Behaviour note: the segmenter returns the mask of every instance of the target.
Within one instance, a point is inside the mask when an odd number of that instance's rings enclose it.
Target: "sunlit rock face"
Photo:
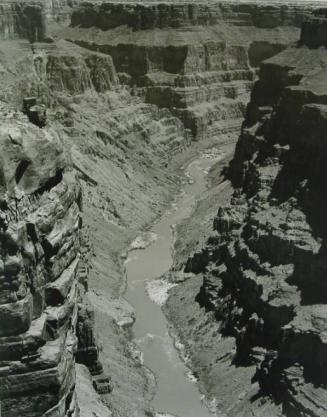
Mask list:
[[[256,398],[268,396],[279,406],[281,415],[292,416],[323,416],[326,409],[326,379],[325,370],[327,358],[326,338],[327,306],[325,273],[327,269],[326,256],[326,204],[325,191],[327,178],[325,170],[327,154],[326,139],[327,107],[326,74],[327,52],[321,46],[325,43],[326,13],[322,9],[311,21],[304,24],[300,45],[286,50],[261,64],[259,78],[254,88],[242,130],[230,168],[230,174],[235,190],[229,205],[220,208],[214,222],[214,230],[203,252],[190,259],[186,270],[204,273],[204,281],[197,301],[207,310],[213,312],[220,325],[221,343],[229,337],[234,338],[236,343],[231,363],[239,369],[253,369],[251,382],[260,386]]]
[[[55,43],[36,43],[33,50],[21,41],[0,44],[4,85],[0,97],[12,103],[1,103],[1,170],[0,179],[2,226],[2,282],[0,314],[0,367],[1,383],[0,396],[3,412],[10,416],[76,416],[79,408],[75,403],[75,361],[87,365],[91,374],[85,381],[76,381],[82,390],[89,386],[96,401],[91,403],[82,398],[81,415],[86,415],[99,406],[105,417],[111,412],[99,403],[99,394],[112,397],[111,373],[106,366],[105,373],[99,358],[98,341],[94,329],[96,320],[92,304],[84,294],[88,287],[88,279],[94,251],[104,256],[102,275],[94,272],[94,281],[108,282],[108,274],[119,269],[107,253],[112,249],[106,240],[115,245],[113,236],[130,233],[131,211],[136,221],[136,228],[154,214],[154,199],[166,198],[166,181],[172,182],[169,171],[164,168],[170,154],[181,150],[186,146],[187,138],[181,122],[167,110],[162,110],[131,95],[120,84],[110,56],[87,50],[63,41]],[[93,249],[94,239],[81,226],[81,193],[88,196],[85,206],[84,220],[87,226],[92,225],[92,233],[103,233]],[[136,397],[142,401],[143,386],[132,396],[123,385],[123,394],[130,398],[130,404],[124,405],[133,409]],[[45,117],[41,128],[33,116],[36,108],[41,108]],[[125,360],[120,344],[116,348],[111,341],[105,349],[117,349],[117,354]],[[117,381],[114,388],[118,399],[122,395]],[[27,117],[20,111],[11,111],[12,106],[26,111]],[[120,285],[121,276],[116,272],[116,287]],[[107,315],[109,330],[115,327]],[[112,300],[109,287],[108,310]],[[116,381],[122,377],[119,373],[114,375]],[[134,196],[140,194],[141,205]]]
[[[217,136],[222,133],[236,130],[240,128],[253,85],[256,78],[256,69],[261,61],[276,54],[298,39],[301,23],[311,12],[313,5],[290,5],[240,4],[236,2],[194,3],[125,3],[105,2],[95,4],[90,2],[82,4],[73,11],[70,28],[66,33],[66,37],[85,47],[106,53],[111,55],[121,81],[126,84],[136,93],[142,96],[146,101],[169,109],[182,120],[184,125],[196,140]]]
[[[64,416],[79,415],[75,402],[75,363],[74,358],[77,341],[75,333],[77,314],[80,212],[80,187],[72,172],[68,171],[58,136],[52,130],[42,130],[29,123],[25,118],[17,113],[1,114],[0,142],[1,150],[1,197],[1,247],[0,350],[1,354],[0,377],[2,412],[8,416],[39,416],[43,415]]]
[[[35,43],[31,49],[22,40],[0,44],[0,52],[4,83],[0,96],[4,100],[10,101],[10,105],[23,110],[30,120],[24,119],[26,126],[39,135],[55,134],[64,153],[72,163],[71,169],[79,178],[85,203],[83,209],[83,222],[90,234],[82,230],[82,238],[78,249],[81,253],[77,275],[81,282],[82,296],[77,299],[76,345],[75,360],[87,366],[91,374],[85,381],[77,381],[76,386],[82,389],[91,386],[117,408],[127,410],[125,415],[131,415],[137,400],[140,416],[147,405],[143,397],[145,390],[149,390],[143,368],[134,364],[133,358],[126,359],[128,336],[117,330],[117,324],[109,314],[121,310],[124,316],[126,307],[121,301],[114,300],[122,283],[119,263],[120,255],[131,236],[158,214],[159,210],[169,198],[169,188],[176,187],[176,179],[167,168],[170,157],[185,148],[189,142],[181,121],[166,110],[144,102],[120,84],[112,59],[109,55],[81,48],[69,42]],[[81,415],[88,415],[96,404],[83,400],[84,396],[77,390],[77,396],[82,400]],[[100,301],[106,305],[94,312],[91,307],[98,302],[98,293]],[[55,291],[56,302],[64,303],[64,295]],[[43,368],[35,363],[35,375],[42,374]],[[11,106],[7,103],[1,109],[1,114],[5,114]],[[98,343],[102,345],[102,364],[100,364]],[[40,130],[38,114],[45,116]],[[41,167],[45,172],[53,166],[45,164]],[[82,294],[89,288],[89,300]],[[31,391],[29,397],[32,405],[35,401]],[[100,400],[94,391],[88,395]],[[51,292],[46,292],[46,299],[51,300]],[[122,362],[127,372],[121,375]],[[48,160],[55,162],[49,152]],[[94,333],[94,326],[98,326],[98,331]],[[26,167],[22,164],[22,173]],[[27,406],[22,404],[22,410]]]

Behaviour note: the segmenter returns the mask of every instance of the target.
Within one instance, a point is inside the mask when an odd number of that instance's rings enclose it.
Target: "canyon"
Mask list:
[[[160,400],[160,379],[135,337],[147,329],[141,318],[147,303],[154,317],[160,317],[161,335],[173,350],[174,364],[192,377],[192,386],[185,397],[180,396],[185,415],[191,415],[187,408],[208,405],[202,416],[251,417],[323,417],[326,413],[326,303],[324,275],[326,268],[325,239],[325,175],[327,14],[324,2],[232,1],[103,2],[6,0],[0,3],[0,147],[0,219],[1,223],[0,296],[0,395],[2,416],[90,417],[164,416],[170,399]],[[142,280],[140,309],[132,289],[132,273],[157,285],[164,282],[169,291],[161,309],[153,309]],[[189,176],[190,169],[208,159],[196,180]],[[164,250],[156,249],[155,232],[159,241],[172,228]],[[143,269],[152,258],[156,267],[149,278]],[[135,250],[141,251],[139,263],[129,263]],[[177,206],[178,211],[168,223],[164,221]]]
[[[324,352],[325,346],[324,332],[326,303],[323,277],[325,265],[324,242],[324,143],[325,95],[324,90],[325,44],[323,28],[326,22],[325,11],[318,11],[312,20],[304,23],[299,44],[261,63],[259,79],[254,88],[240,136],[227,175],[234,189],[232,197],[221,205],[213,221],[213,229],[205,246],[186,261],[184,271],[202,275],[203,281],[199,291],[195,282],[188,284],[199,304],[194,310],[189,306],[184,311],[180,307],[186,289],[173,289],[178,300],[178,310],[171,298],[168,315],[182,328],[183,340],[189,345],[195,368],[209,393],[224,392],[218,397],[217,410],[228,415],[249,415],[249,400],[256,415],[321,416],[325,414]],[[209,333],[216,336],[217,344],[211,346]],[[231,404],[230,393],[238,399]],[[182,324],[192,320],[192,327]],[[194,327],[194,317],[199,319]]]

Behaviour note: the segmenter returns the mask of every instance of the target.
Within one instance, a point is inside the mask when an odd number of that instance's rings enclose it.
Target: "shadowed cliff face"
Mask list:
[[[326,161],[327,156],[326,137],[327,106],[326,75],[327,54],[325,48],[318,48],[325,43],[325,12],[321,10],[311,22],[304,25],[300,47],[288,49],[263,63],[260,68],[259,80],[255,85],[230,170],[235,192],[229,204],[220,208],[214,222],[214,230],[204,250],[189,260],[185,270],[204,273],[203,285],[197,299],[201,306],[213,313],[219,324],[220,346],[231,337],[235,339],[235,350],[228,365],[240,369],[252,369],[252,384],[258,383],[259,391],[251,398],[254,404],[259,397],[271,396],[284,416],[323,416],[326,412],[326,377],[325,373],[327,357],[326,342],[327,304],[325,275],[327,266],[326,261]],[[307,45],[315,45],[318,49],[309,49]]]
[[[98,27],[103,30],[115,28],[126,24],[135,30],[171,27],[176,28],[188,26],[208,26],[223,22],[232,23],[236,26],[253,26],[265,28],[275,28],[279,26],[300,26],[303,19],[303,14],[308,12],[305,3],[294,2],[292,7],[282,7],[278,2],[267,4],[263,2],[259,4],[249,2],[241,4],[233,1],[207,3],[202,1],[185,3],[181,1],[171,2],[159,2],[133,3],[112,1],[103,3],[85,2],[75,10],[72,16],[72,26],[80,25],[84,27]]]
[[[59,24],[60,25],[67,23],[72,12],[72,8],[79,0],[44,0],[40,1],[36,0],[3,0],[0,5],[0,41],[24,38],[32,42],[52,41],[46,35],[50,26]]]
[[[15,39],[21,37],[25,37],[32,42],[38,41],[42,41],[45,35],[45,18],[43,5],[37,2],[33,3],[27,3],[9,2],[0,5],[0,20],[1,24],[0,39],[2,40]]]

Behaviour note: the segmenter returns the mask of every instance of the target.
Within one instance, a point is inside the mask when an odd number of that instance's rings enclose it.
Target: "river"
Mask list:
[[[155,376],[157,385],[155,395],[152,401],[152,406],[159,415],[172,415],[180,417],[212,417],[212,415],[204,404],[196,383],[189,370],[181,359],[168,330],[168,324],[160,306],[165,300],[170,284],[163,280],[155,280],[169,270],[172,264],[173,229],[180,221],[190,215],[195,204],[206,189],[206,176],[210,167],[223,156],[217,152],[210,152],[200,156],[188,165],[185,172],[188,179],[183,186],[180,194],[172,206],[154,226],[148,234],[150,241],[146,248],[131,250],[126,262],[127,288],[125,296],[135,309],[136,321],[133,327],[134,340],[142,354],[144,365],[150,369]]]

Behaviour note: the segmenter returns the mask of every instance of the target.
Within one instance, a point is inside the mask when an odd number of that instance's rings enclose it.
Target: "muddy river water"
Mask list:
[[[186,170],[188,179],[176,201],[172,206],[153,227],[149,234],[151,242],[145,249],[138,249],[130,251],[126,264],[128,287],[125,296],[135,309],[136,321],[133,328],[135,342],[142,353],[144,363],[155,375],[157,385],[152,404],[158,415],[171,415],[181,417],[213,417],[206,407],[203,402],[195,380],[191,375],[189,370],[181,359],[168,330],[168,323],[161,309],[161,305],[165,300],[170,284],[163,280],[156,279],[169,270],[172,264],[173,228],[183,219],[190,215],[197,199],[201,197],[206,187],[206,175],[211,166],[222,157],[217,151],[202,155],[189,164]]]

